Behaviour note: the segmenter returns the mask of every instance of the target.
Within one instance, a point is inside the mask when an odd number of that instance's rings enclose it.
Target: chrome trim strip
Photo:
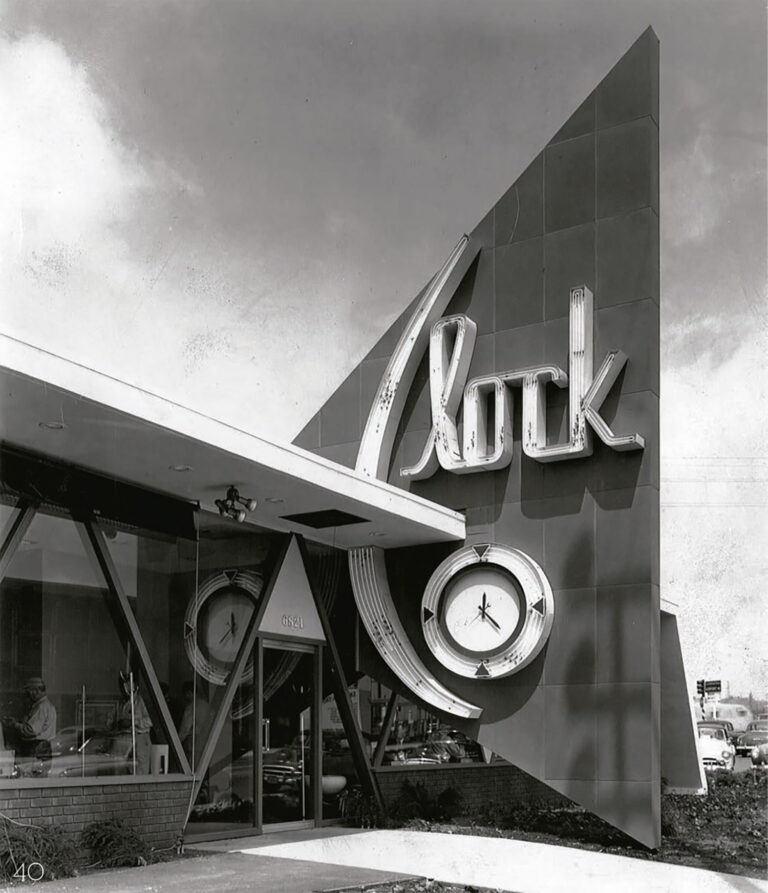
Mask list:
[[[351,579],[359,611],[367,632],[382,658],[404,684],[422,700],[442,711],[464,718],[475,719],[481,715],[483,709],[460,698],[435,680],[419,658],[402,626],[393,603],[387,579],[384,550],[373,547],[350,550],[349,557]]]

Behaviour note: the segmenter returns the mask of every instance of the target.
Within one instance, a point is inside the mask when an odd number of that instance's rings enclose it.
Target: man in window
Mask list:
[[[153,724],[133,676],[120,672],[119,677],[122,699],[111,720],[110,727],[114,735],[112,752],[125,758],[126,764],[132,768],[133,774],[144,775],[149,773],[151,748],[150,731]]]
[[[46,687],[41,677],[32,677],[26,680],[23,690],[28,702],[28,711],[20,721],[10,717],[3,717],[3,725],[13,733],[20,756],[34,757],[42,762],[42,774],[47,775],[51,758],[51,748],[50,741],[55,737],[57,717],[56,710],[46,694]]]

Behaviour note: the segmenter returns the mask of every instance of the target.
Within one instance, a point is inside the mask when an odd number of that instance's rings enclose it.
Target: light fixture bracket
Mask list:
[[[232,484],[226,491],[225,499],[215,499],[215,504],[218,509],[221,516],[227,516],[239,523],[243,523],[247,517],[247,513],[251,512],[257,507],[257,500],[253,498],[247,498],[241,497],[237,488]]]

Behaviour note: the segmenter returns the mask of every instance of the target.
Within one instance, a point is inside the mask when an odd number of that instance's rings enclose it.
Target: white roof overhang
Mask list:
[[[215,510],[214,500],[223,497],[228,485],[237,485],[242,495],[259,501],[245,523],[304,534],[307,538],[346,549],[374,545],[385,548],[461,540],[466,536],[463,515],[291,445],[277,444],[84,366],[9,337],[0,334],[0,432],[7,443],[175,497],[199,502],[203,508]],[[335,510],[365,519],[358,523],[317,529],[288,521],[283,516]],[[52,421],[62,421],[66,426],[56,430],[40,425]],[[191,466],[191,471],[180,473],[172,467]]]

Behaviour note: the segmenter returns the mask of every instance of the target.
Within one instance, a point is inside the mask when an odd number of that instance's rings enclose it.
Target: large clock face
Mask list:
[[[232,586],[217,591],[203,607],[198,616],[198,644],[209,659],[225,668],[234,662],[246,630],[247,625],[255,606],[252,597],[242,589]]]
[[[510,547],[496,544],[468,546],[450,556],[438,566],[427,584],[422,601],[422,624],[426,643],[437,659],[451,671],[466,677],[489,679],[506,676],[527,666],[543,648],[552,626],[554,615],[554,601],[551,588],[541,568],[526,554]]]
[[[216,685],[225,685],[241,645],[250,619],[261,596],[263,581],[259,574],[249,571],[230,570],[210,576],[200,587],[188,605],[184,623],[184,644],[190,662],[199,674]],[[253,677],[253,666],[249,660],[243,672],[243,682]]]
[[[512,576],[497,566],[476,568],[454,578],[444,590],[440,607],[440,618],[446,632],[458,649],[481,656],[489,656],[502,650],[518,630],[521,619],[521,595]]]

